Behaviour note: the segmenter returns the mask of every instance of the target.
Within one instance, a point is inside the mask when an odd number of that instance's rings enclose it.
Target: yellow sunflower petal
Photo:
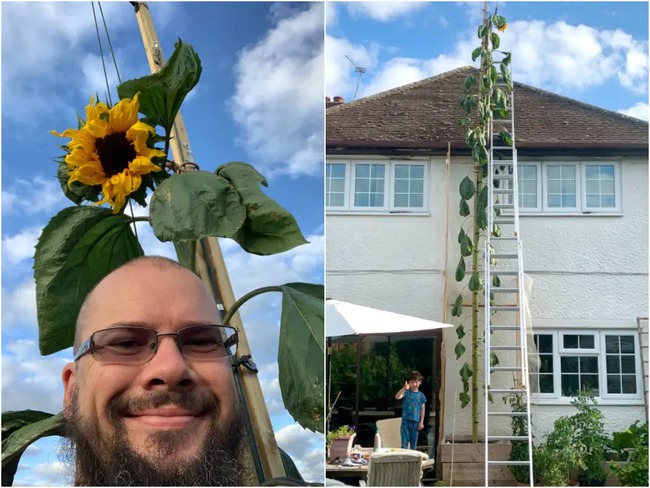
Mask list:
[[[113,132],[127,132],[129,128],[138,122],[138,112],[139,108],[138,95],[137,93],[132,99],[124,99],[117,103],[114,107],[110,109],[109,116],[109,122]]]
[[[161,168],[153,163],[147,158],[142,156],[137,156],[133,161],[129,163],[129,169],[132,175],[144,175],[149,173],[152,171],[156,172],[161,170]]]
[[[86,108],[86,123],[82,129],[88,132],[98,139],[111,133],[111,129],[107,120],[109,112],[108,108],[104,103],[100,102],[94,105],[94,97],[91,97],[91,100],[89,104]]]
[[[147,142],[150,136],[155,133],[155,129],[152,127],[140,121],[139,121],[129,129],[126,134],[127,139],[133,143],[137,154],[150,159],[153,157],[161,157],[165,156],[165,153],[159,149],[147,147]]]

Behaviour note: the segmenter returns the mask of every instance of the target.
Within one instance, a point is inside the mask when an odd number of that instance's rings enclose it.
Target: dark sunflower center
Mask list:
[[[115,133],[96,140],[95,145],[100,161],[105,173],[110,176],[120,173],[127,168],[129,163],[136,157],[136,153],[135,149],[131,143],[126,137],[126,133]]]

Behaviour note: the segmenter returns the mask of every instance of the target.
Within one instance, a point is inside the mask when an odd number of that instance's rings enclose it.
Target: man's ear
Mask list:
[[[64,408],[64,417],[68,420],[69,411],[69,407],[72,402],[73,394],[76,383],[76,363],[72,362],[67,364],[63,369],[62,374],[62,378],[64,390],[63,406]]]

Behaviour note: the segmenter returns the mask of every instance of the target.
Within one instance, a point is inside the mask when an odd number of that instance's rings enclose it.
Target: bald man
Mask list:
[[[245,433],[230,360],[237,347],[237,330],[220,324],[220,315],[209,291],[197,276],[173,261],[159,257],[143,257],[130,262],[106,276],[86,298],[78,318],[74,347],[74,361],[64,367],[62,376],[64,387],[64,413],[68,426],[68,458],[74,466],[74,481],[76,486],[236,486],[241,484],[241,458]]]

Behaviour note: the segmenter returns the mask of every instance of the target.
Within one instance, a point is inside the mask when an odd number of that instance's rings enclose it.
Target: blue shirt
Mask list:
[[[420,422],[422,406],[426,403],[426,397],[421,391],[415,392],[407,389],[404,393],[402,408],[402,420],[410,420]]]

